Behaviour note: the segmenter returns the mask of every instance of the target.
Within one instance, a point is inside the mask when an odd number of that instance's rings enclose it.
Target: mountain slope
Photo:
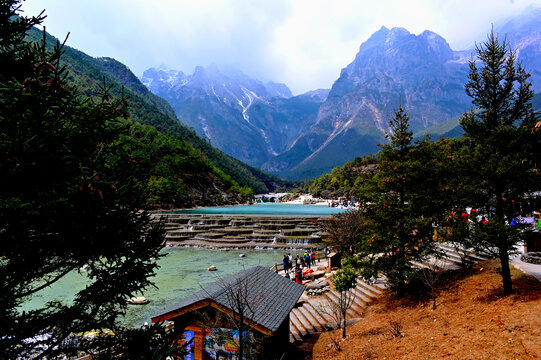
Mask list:
[[[419,130],[464,112],[467,108],[468,100],[462,86],[466,75],[466,68],[460,57],[455,54],[443,38],[427,30],[419,35],[410,34],[407,30],[400,28],[389,29],[382,27],[379,31],[373,34],[369,40],[362,44],[354,61],[342,70],[340,77],[334,84],[325,102],[320,108],[315,124],[311,130],[301,136],[289,150],[264,165],[263,169],[280,174],[297,178],[305,178],[313,175],[315,169],[329,170],[335,166],[361,155],[378,151],[377,144],[385,141],[385,133],[388,121],[401,103],[405,106],[410,116],[412,129]]]
[[[434,125],[426,129],[420,131],[414,134],[414,138],[418,139],[428,135],[433,139],[437,139],[441,137],[447,137],[458,138],[462,136],[464,132],[460,125],[461,116],[458,116],[447,120],[439,124]],[[539,93],[534,95],[531,102],[534,111],[541,115],[541,93]]]
[[[386,141],[384,135],[389,120],[400,104],[405,107],[411,119],[410,123],[413,131],[456,137],[462,133],[458,126],[458,116],[471,109],[471,100],[466,94],[464,88],[468,71],[468,62],[475,54],[474,50],[453,51],[442,37],[430,31],[415,35],[402,28],[388,29],[383,27],[361,45],[354,61],[342,70],[340,77],[334,84],[325,102],[321,106],[314,125],[307,133],[301,135],[288,150],[263,165],[262,169],[291,178],[306,178],[318,173],[319,168],[327,172],[335,166],[361,155],[378,151],[377,143]],[[504,35],[516,51],[519,61],[532,76],[533,89],[539,91],[541,84],[541,9],[530,9],[523,14],[506,22],[495,30],[503,41]]]
[[[214,165],[225,173],[242,186],[247,186],[252,188],[257,193],[263,193],[289,187],[291,183],[275,176],[266,173],[258,169],[248,165],[237,159],[224,153],[202,138],[193,130],[178,121],[176,117],[175,111],[167,101],[151,92],[126,66],[113,59],[105,58],[97,58],[96,60],[107,75],[116,80],[121,84],[145,99],[149,99],[160,111],[168,116],[168,118],[161,117],[159,122],[155,121],[149,124],[162,131],[181,137],[203,153],[212,161]],[[280,84],[266,84],[272,88],[271,93],[276,94],[280,92],[287,95],[290,90],[286,87],[284,90]]]
[[[468,72],[468,61],[475,56],[474,48],[454,52],[442,37],[430,31],[415,35],[402,28],[382,28],[361,45],[353,62],[344,68],[330,91],[314,91],[293,98],[285,85],[267,84],[251,79],[237,70],[222,70],[214,66],[198,67],[192,75],[162,68],[145,70],[143,81],[152,91],[170,101],[180,120],[192,127],[199,134],[224,151],[266,171],[291,179],[303,179],[313,177],[364,154],[378,152],[378,143],[384,143],[389,120],[400,105],[404,106],[409,115],[412,130],[419,133],[433,132],[447,136],[459,136],[461,132],[456,126],[458,116],[471,109],[471,100],[466,94],[464,88]],[[541,9],[531,9],[495,28],[502,41],[505,35],[515,50],[519,60],[532,75],[533,88],[539,93],[541,85]]]
[[[130,104],[130,116],[135,122],[153,127],[172,139],[163,141],[178,145],[186,149],[190,156],[201,157],[206,165],[200,167],[201,175],[198,181],[201,185],[197,197],[202,199],[205,191],[222,182],[224,187],[220,191],[226,192],[237,183],[241,186],[251,187],[256,192],[265,192],[288,184],[275,176],[268,175],[257,169],[252,168],[214,148],[177,120],[174,111],[167,102],[149,91],[126,66],[113,59],[107,58],[94,58],[68,46],[64,47],[63,63],[69,71],[68,81],[77,87],[81,95],[93,97],[98,94],[99,86],[105,80],[108,85],[112,85],[110,92],[112,96],[119,97],[124,85],[124,93]],[[44,33],[34,28],[29,34],[29,39],[33,41],[41,41]],[[56,43],[57,39],[47,34],[47,45],[51,46]],[[201,180],[208,178],[207,174],[213,178],[222,179],[215,184]],[[145,131],[136,130],[140,133]],[[198,163],[199,159],[193,162]]]
[[[192,75],[186,75],[182,72],[163,68],[150,68],[143,73],[142,82],[154,93],[162,97],[171,103],[178,117],[182,122],[191,127],[201,136],[206,138],[215,146],[227,153],[254,166],[260,166],[265,162],[287,149],[292,140],[308,129],[313,124],[319,105],[323,102],[324,92],[292,97],[290,90],[283,84],[270,83],[264,84],[247,76],[238,70],[232,69],[221,70],[215,64],[206,68],[198,66]]]

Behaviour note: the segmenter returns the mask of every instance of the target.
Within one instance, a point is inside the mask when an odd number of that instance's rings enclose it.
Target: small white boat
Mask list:
[[[215,271],[218,269],[213,265],[212,265],[208,267],[208,271]]]

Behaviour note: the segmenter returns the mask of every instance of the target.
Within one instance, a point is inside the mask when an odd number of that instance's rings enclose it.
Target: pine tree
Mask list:
[[[501,42],[492,30],[486,42],[476,47],[477,59],[470,61],[469,80],[465,86],[466,93],[471,97],[475,109],[464,115],[461,121],[468,150],[465,160],[467,167],[464,181],[468,184],[470,205],[482,209],[482,214],[488,218],[488,223],[473,222],[471,237],[477,247],[493,253],[500,259],[504,294],[509,295],[512,291],[512,283],[509,266],[510,255],[515,251],[515,246],[525,239],[520,225],[513,227],[507,225],[525,209],[527,194],[533,190],[538,190],[539,178],[536,168],[536,160],[539,154],[539,133],[534,129],[537,121],[530,102],[534,94],[529,81],[530,76],[516,60],[516,56],[506,41]]]
[[[433,249],[433,226],[441,216],[446,206],[442,182],[449,146],[444,140],[434,143],[426,139],[418,143],[413,143],[412,133],[409,129],[409,117],[401,106],[390,123],[390,143],[384,146],[379,155],[378,174],[369,180],[359,196],[364,202],[361,209],[364,213],[366,231],[364,240],[360,243],[361,273],[365,278],[376,277],[378,273],[383,273],[391,286],[398,294],[403,294],[406,288],[407,282],[416,272],[411,261],[422,261]]]
[[[85,350],[83,342],[69,340],[76,335],[95,329],[117,329],[117,319],[125,312],[127,299],[151,284],[150,278],[155,272],[164,240],[162,227],[151,222],[146,207],[145,177],[137,174],[131,156],[123,151],[120,135],[127,124],[128,105],[125,99],[110,100],[107,86],[102,87],[102,95],[96,99],[85,99],[77,95],[77,89],[68,85],[66,70],[59,64],[63,48],[58,44],[54,51],[47,51],[45,44],[32,45],[24,41],[26,31],[43,20],[43,15],[33,18],[19,17],[20,0],[0,2],[0,154],[0,272],[0,358],[54,357],[60,354],[73,355]],[[52,301],[35,310],[23,311],[19,306],[42,289],[54,285],[69,273],[87,274],[86,288],[76,292],[69,302]]]

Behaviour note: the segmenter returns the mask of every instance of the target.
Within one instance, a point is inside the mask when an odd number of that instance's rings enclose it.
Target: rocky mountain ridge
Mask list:
[[[401,103],[406,107],[410,115],[412,128],[417,131],[462,113],[469,107],[469,101],[463,89],[467,71],[467,66],[461,53],[456,54],[442,37],[430,31],[415,35],[402,28],[389,29],[383,27],[361,45],[354,61],[341,71],[340,77],[333,85],[326,100],[321,106],[314,126],[299,138],[289,150],[263,166],[266,171],[302,178],[315,175],[314,169],[327,171],[358,156],[378,151],[377,144],[384,142],[388,121]]]
[[[147,69],[142,80],[153,92],[169,101],[180,119],[225,152],[252,165],[287,178],[299,179],[317,176],[361,155],[379,151],[378,144],[386,141],[387,124],[400,104],[407,109],[413,131],[419,132],[459,116],[471,108],[471,101],[464,91],[468,70],[468,62],[474,54],[474,47],[468,50],[454,51],[443,37],[428,30],[416,35],[403,28],[382,27],[361,45],[355,59],[343,69],[330,90],[317,90],[293,97],[284,84],[270,85],[251,79],[237,70],[224,71],[214,66],[207,68],[197,68],[193,75],[172,72],[176,77],[156,76],[157,69]],[[494,29],[509,41],[526,69],[531,73],[534,88],[538,93],[541,89],[541,22],[541,10],[533,10]]]
[[[252,79],[236,69],[220,69],[214,63],[208,67],[196,67],[194,73],[190,75],[163,67],[149,69],[144,72],[141,80],[152,92],[164,98],[173,106],[179,119],[213,144],[233,156],[259,168],[262,164],[285,150],[292,139],[307,129],[315,117],[318,106],[323,102],[326,95],[325,91],[317,91],[305,96],[293,97],[288,87],[284,84],[270,82],[265,84],[258,80]]]

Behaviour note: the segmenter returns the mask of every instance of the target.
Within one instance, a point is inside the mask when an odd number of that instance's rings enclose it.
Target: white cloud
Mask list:
[[[383,25],[391,28],[397,26],[403,27],[416,34],[428,29],[441,35],[457,50],[470,47],[475,40],[483,40],[492,23],[497,23],[509,16],[517,14],[530,5],[541,7],[541,0],[380,0],[376,1],[316,0],[156,0],[96,0],[92,1],[52,0],[30,0],[22,4],[28,15],[36,14],[45,7],[48,17],[45,22],[49,32],[62,39],[67,32],[71,32],[68,44],[93,56],[110,56],[126,64],[139,76],[147,68],[162,64],[189,73],[198,65],[219,64],[234,65],[249,75],[263,80],[284,82],[296,93],[323,87],[329,88],[338,77],[340,70],[352,61],[361,43]]]

